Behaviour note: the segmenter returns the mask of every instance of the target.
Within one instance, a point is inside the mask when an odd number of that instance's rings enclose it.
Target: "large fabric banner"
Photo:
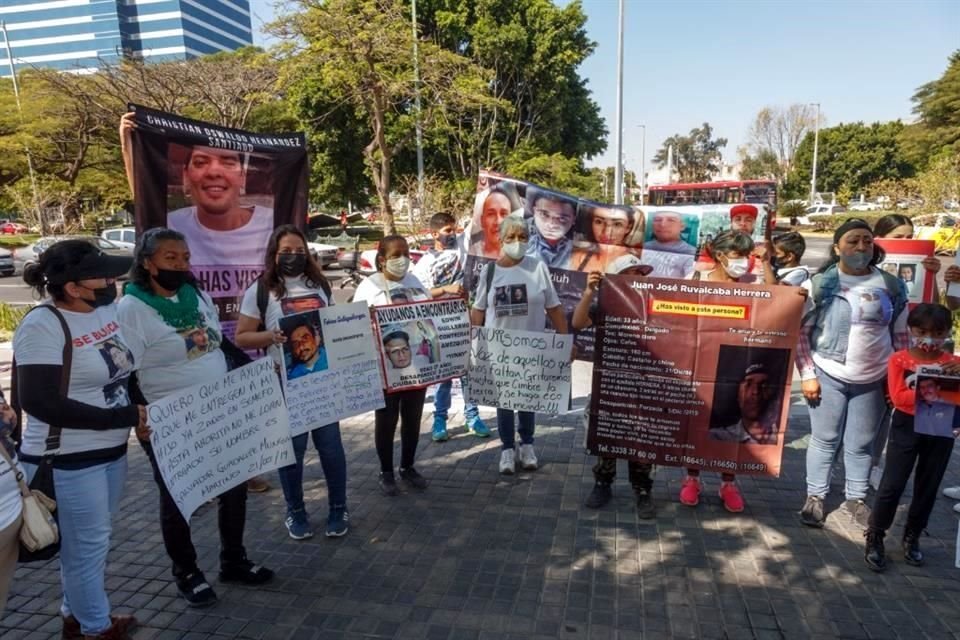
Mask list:
[[[502,175],[483,171],[479,176],[473,215],[469,229],[465,287],[473,295],[479,275],[484,265],[500,256],[498,225],[507,214],[522,215],[527,223],[529,238],[528,254],[543,260],[550,269],[553,281],[569,321],[585,287],[588,273],[592,271],[604,271],[613,260],[628,253],[639,257],[642,263],[654,267],[652,277],[689,278],[696,269],[710,269],[713,265],[702,254],[703,245],[723,230],[736,229],[749,234],[758,242],[763,240],[768,213],[764,205],[742,204],[666,207],[640,207],[611,205],[586,200]],[[577,333],[578,358],[591,360],[593,355],[593,328]]]
[[[516,410],[556,414],[566,410],[569,405],[571,381],[570,357],[573,341],[570,335],[479,327],[475,328],[471,349],[471,360],[468,399],[478,405]]]
[[[164,398],[147,406],[148,422],[152,430],[151,442],[164,483],[185,519],[189,520],[193,512],[206,501],[258,475],[294,463],[294,458],[287,413],[273,359],[266,357],[230,372],[225,377]]]
[[[191,253],[192,270],[201,285],[218,306],[221,322],[227,335],[232,338],[242,293],[260,274],[267,242],[273,229],[280,224],[293,224],[302,228],[306,221],[308,165],[304,135],[300,133],[274,134],[257,134],[196,121],[130,104],[135,114],[133,145],[136,226],[138,233],[153,227],[165,226],[181,232],[186,236]]]
[[[297,435],[325,425],[384,407],[384,401],[379,359],[370,322],[368,308],[365,303],[342,304],[285,316],[278,323],[286,338],[283,348],[286,397],[292,435]]]
[[[386,391],[421,388],[465,375],[468,367],[470,354],[470,325],[467,301],[463,297],[376,307],[372,309]]]
[[[885,250],[885,261],[879,265],[882,269],[901,279],[904,283],[907,290],[909,304],[913,307],[922,302],[934,302],[934,294],[935,274],[929,274],[923,266],[923,260],[934,255],[935,245],[933,240],[890,239],[876,238],[875,243]]]
[[[730,285],[711,282],[612,276],[602,282],[599,293],[598,326],[587,443],[589,453],[721,472],[778,475],[788,416],[791,376],[804,298],[799,288]]]

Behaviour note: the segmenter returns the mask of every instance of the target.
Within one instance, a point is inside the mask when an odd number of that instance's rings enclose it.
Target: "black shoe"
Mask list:
[[[266,583],[273,579],[274,572],[264,567],[255,564],[245,558],[243,560],[221,564],[221,569],[219,575],[220,582],[230,582],[248,585],[258,585]]]
[[[427,480],[417,472],[415,468],[411,467],[406,469],[401,468],[399,471],[400,478],[413,489],[420,491],[426,490],[428,484]]]
[[[209,607],[216,603],[218,599],[212,588],[207,582],[204,576],[201,572],[197,571],[175,581],[179,593],[186,601],[190,607],[199,608]]]
[[[924,557],[919,547],[919,543],[920,533],[910,530],[905,530],[902,543],[904,559],[910,566],[922,566],[924,563]]]
[[[818,496],[808,496],[800,513],[800,519],[801,523],[807,526],[817,528],[823,528],[825,521],[823,502],[823,498]]]
[[[869,520],[871,513],[871,509],[863,499],[845,500],[844,508],[852,519],[859,525],[865,529],[869,526]]]
[[[644,520],[656,519],[656,508],[649,491],[641,489],[636,491],[636,505],[638,518]]]
[[[381,472],[378,481],[379,486],[382,493],[387,496],[392,497],[399,495],[399,490],[395,480],[394,474],[391,472]]]
[[[877,572],[885,571],[886,565],[884,543],[883,544],[884,532],[877,529],[868,529],[864,534],[866,539],[865,552],[865,562],[870,569]]]
[[[612,490],[610,484],[600,482],[596,482],[593,489],[585,502],[585,507],[593,509],[599,509],[608,503],[612,497]]]

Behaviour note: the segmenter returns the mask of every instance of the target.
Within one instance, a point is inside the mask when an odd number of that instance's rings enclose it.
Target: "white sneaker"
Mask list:
[[[947,487],[943,489],[943,495],[951,499],[956,500],[960,500],[960,486],[956,486],[952,487]]]
[[[510,475],[514,474],[515,470],[515,449],[505,449],[501,451],[501,456],[499,466],[499,471],[501,474]]]
[[[520,459],[520,465],[523,470],[536,470],[538,467],[538,462],[533,445],[525,444],[521,444],[519,453]]]

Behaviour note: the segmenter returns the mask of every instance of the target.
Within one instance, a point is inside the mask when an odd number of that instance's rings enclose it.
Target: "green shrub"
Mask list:
[[[4,340],[8,340],[12,337],[13,333],[31,307],[28,305],[11,305],[0,301],[0,339]]]

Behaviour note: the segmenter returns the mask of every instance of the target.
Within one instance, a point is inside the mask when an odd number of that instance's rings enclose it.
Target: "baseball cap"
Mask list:
[[[118,256],[108,254],[89,242],[77,239],[68,239],[56,243],[46,250],[64,254],[67,268],[53,273],[44,273],[46,280],[52,284],[62,284],[82,280],[104,278],[116,278],[128,272],[133,264],[133,256]]]
[[[632,254],[625,254],[608,263],[606,270],[606,274],[618,274],[630,268],[639,268],[642,276],[649,275],[653,270],[653,266],[642,264],[641,260]]]
[[[730,216],[732,218],[738,215],[748,215],[754,218],[758,217],[758,210],[756,206],[749,204],[739,204],[734,206],[730,210]]]

